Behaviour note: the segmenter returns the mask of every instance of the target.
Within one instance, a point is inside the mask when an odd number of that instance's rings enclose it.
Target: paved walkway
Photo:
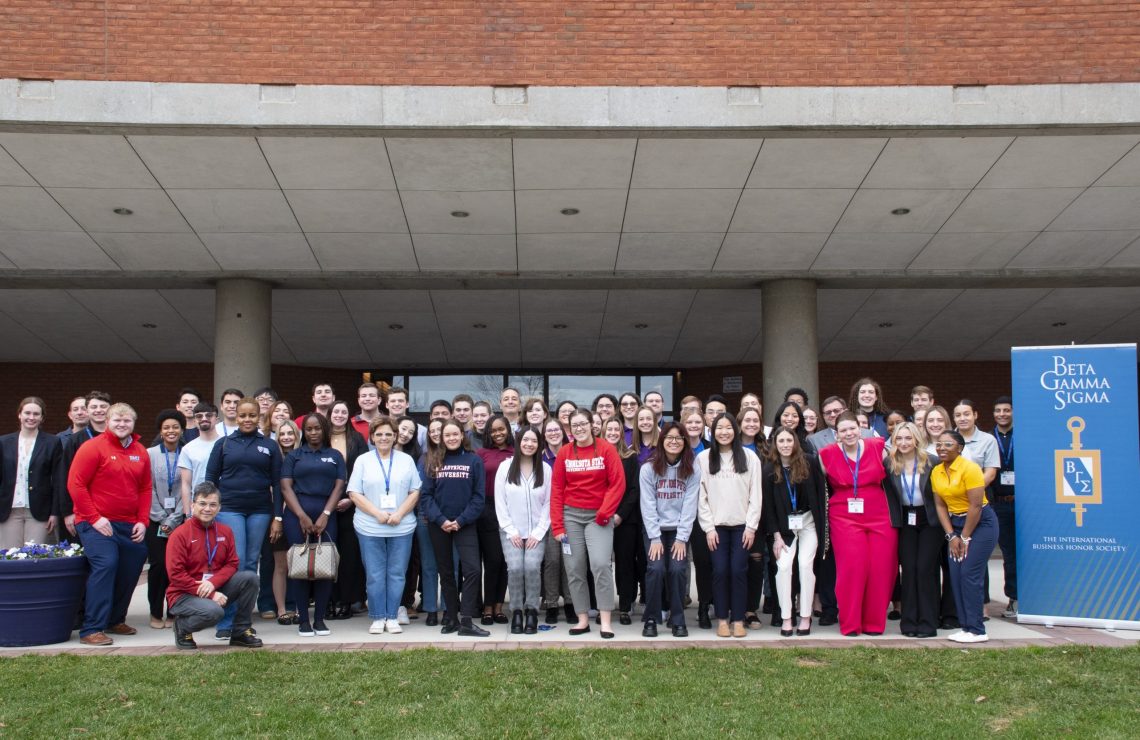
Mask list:
[[[489,638],[461,638],[454,635],[441,635],[438,627],[428,629],[421,620],[413,620],[400,635],[368,635],[369,620],[366,615],[327,623],[333,634],[322,637],[300,638],[295,627],[288,627],[254,617],[254,625],[268,650],[300,652],[327,651],[394,650],[432,647],[450,650],[499,650],[602,647],[615,648],[662,649],[695,647],[708,648],[842,648],[861,646],[900,648],[959,648],[963,647],[942,637],[922,639],[901,636],[898,622],[888,622],[886,635],[844,638],[836,626],[823,627],[813,624],[811,637],[784,638],[768,624],[742,638],[717,638],[713,631],[696,629],[695,608],[685,614],[690,630],[689,638],[673,638],[664,627],[659,638],[642,638],[639,616],[634,616],[634,625],[622,626],[614,622],[615,639],[602,640],[595,624],[589,634],[571,637],[564,621],[534,635],[510,635],[509,625],[493,625]],[[987,623],[990,642],[970,646],[991,649],[1030,646],[1054,646],[1077,644],[1119,647],[1138,644],[1140,632],[1063,627],[1050,628],[1019,624],[999,617],[1006,600],[996,598],[989,606],[990,619]],[[149,629],[144,576],[134,596],[127,622],[140,630],[136,636],[114,637],[115,645],[107,648],[89,648],[79,645],[77,631],[68,643],[32,648],[0,648],[0,657],[30,654],[123,655],[194,654],[174,648],[172,631]],[[196,634],[200,653],[218,653],[241,649],[213,640],[213,632]],[[990,563],[991,594],[1001,594],[1002,577],[1000,560]]]

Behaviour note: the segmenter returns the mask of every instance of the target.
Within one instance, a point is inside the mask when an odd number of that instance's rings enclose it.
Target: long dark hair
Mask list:
[[[394,419],[397,442],[395,446],[399,446],[398,438],[400,425],[406,420],[413,422],[413,431],[412,436],[409,442],[401,448],[401,451],[411,456],[414,461],[418,462],[423,453],[419,441],[418,424],[410,417],[404,415]]]
[[[791,483],[797,484],[807,479],[810,474],[809,464],[797,434],[783,427],[777,427],[773,432],[770,438],[771,443],[766,452],[766,458],[772,463],[774,480],[778,483],[783,482],[783,465],[781,457],[776,445],[776,438],[782,432],[788,432],[793,439],[793,449],[790,456],[789,475]]]
[[[719,423],[723,419],[729,422],[734,433],[731,447],[733,470],[736,474],[743,474],[747,472],[747,458],[743,445],[739,425],[732,413],[724,412],[716,416],[711,426],[712,437],[709,455],[709,471],[712,476],[720,473],[720,444],[714,436]]]
[[[448,452],[446,445],[443,441],[443,435],[449,426],[455,426],[461,433],[461,444],[459,452],[471,452],[470,441],[466,434],[462,424],[452,418],[443,422],[440,434],[440,444],[433,449],[429,441],[429,451],[426,455],[425,473],[430,477],[435,478],[442,466],[444,458]]]
[[[328,419],[323,415],[314,411],[305,415],[299,428],[301,432],[296,449],[309,444],[304,432],[305,426],[311,418],[317,419],[322,430],[321,448],[328,448],[331,444],[331,425]]]
[[[653,453],[649,461],[656,476],[661,477],[665,475],[669,464],[664,447],[666,435],[672,430],[676,430],[681,436],[684,443],[679,459],[678,478],[687,479],[693,474],[695,457],[688,441],[688,436],[682,424],[677,421],[670,421],[662,427]]]
[[[488,449],[497,449],[491,438],[491,432],[494,424],[497,420],[501,420],[505,425],[507,430],[506,447],[511,448],[513,444],[511,432],[511,424],[502,413],[496,413],[491,416],[485,424],[481,439],[483,448]]]
[[[796,411],[798,418],[797,426],[792,430],[798,441],[798,446],[802,447],[807,434],[803,412],[799,405],[790,401],[785,401],[776,410],[771,433],[768,439],[769,443],[774,442],[774,435],[779,429],[784,428],[781,419],[784,411],[788,408],[792,408]]]
[[[542,455],[543,445],[543,436],[538,426],[531,425],[521,425],[514,438],[514,450],[507,473],[507,481],[513,485],[521,485],[521,459],[524,455],[521,451],[521,442],[524,436],[528,431],[536,435],[537,449],[532,458],[534,481],[535,485],[541,486],[544,480]]]

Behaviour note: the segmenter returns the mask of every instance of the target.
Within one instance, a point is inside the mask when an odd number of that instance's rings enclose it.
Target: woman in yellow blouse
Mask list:
[[[997,539],[998,521],[985,497],[985,482],[981,467],[961,455],[966,442],[957,431],[944,431],[935,442],[937,454],[942,463],[932,470],[930,480],[936,499],[937,514],[949,545],[949,569],[961,630],[948,636],[950,640],[963,643],[983,642],[988,640],[983,620],[985,572]]]

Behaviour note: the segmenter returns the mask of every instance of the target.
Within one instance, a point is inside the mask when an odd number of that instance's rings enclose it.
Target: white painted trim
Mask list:
[[[1017,619],[1018,624],[1033,624],[1042,625],[1051,628],[1057,626],[1071,626],[1110,630],[1140,630],[1140,621],[1122,620],[1036,615],[1028,615],[1019,613]]]
[[[76,81],[27,81],[0,78],[0,123],[334,127],[449,128],[620,128],[753,129],[792,127],[853,128],[900,127],[960,128],[1012,126],[1116,126],[1140,124],[1140,83],[1039,85],[843,87],[527,87],[523,93],[487,86],[335,86]]]

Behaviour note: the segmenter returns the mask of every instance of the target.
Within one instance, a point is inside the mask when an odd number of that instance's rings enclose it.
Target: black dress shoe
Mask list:
[[[642,634],[643,637],[657,637],[658,633],[657,624],[653,621],[646,621],[643,627]]]
[[[458,628],[458,636],[484,637],[488,637],[490,632],[475,624],[472,622],[460,624]]]
[[[498,612],[493,615],[493,619],[494,623],[501,624],[506,624],[510,621],[506,615],[502,612]]]
[[[958,620],[956,618],[952,619],[947,618],[941,621],[939,625],[939,629],[944,630],[951,630],[960,629],[960,625]]]
[[[809,618],[808,628],[796,628],[796,636],[809,636],[811,631],[811,621]]]
[[[588,624],[584,627],[573,627],[568,630],[569,634],[573,636],[589,633],[592,630]]]
[[[819,619],[819,626],[830,626],[834,625],[838,623],[837,615],[824,613]]]
[[[187,650],[192,650],[197,649],[197,645],[193,638],[192,633],[183,633],[176,630],[175,635],[175,643],[177,648]]]
[[[672,635],[675,637],[688,637],[689,633],[687,629],[687,625],[682,624],[672,626]]]
[[[619,612],[619,624],[628,626],[632,624],[632,621],[629,612]]]
[[[444,621],[441,630],[441,634],[449,634],[454,633],[458,631],[459,627],[458,623],[453,621]]]
[[[937,632],[917,632],[919,633],[914,633],[914,637],[922,639],[925,638],[932,638],[937,637]]]
[[[712,629],[712,624],[709,615],[709,607],[706,603],[698,606],[698,627],[701,629]]]
[[[781,628],[780,633],[782,637],[790,637],[794,635],[796,630],[790,629],[786,630],[782,629]]]
[[[490,613],[484,613],[480,621],[482,625],[487,626],[494,624],[494,616]]]
[[[512,615],[511,624],[511,634],[522,634],[524,629],[524,618],[521,610],[514,610]]]
[[[524,632],[526,634],[536,634],[538,631],[538,611],[535,609],[526,609],[524,615],[525,619]]]
[[[888,620],[893,621],[897,621],[901,619],[901,612],[898,610],[891,610],[887,616]]]
[[[558,620],[558,613],[559,611],[557,607],[553,607],[546,610],[545,623],[550,624],[556,624]]]
[[[263,642],[255,635],[251,629],[246,629],[240,633],[232,636],[229,641],[229,646],[237,646],[249,648],[259,648],[263,646]]]
[[[907,631],[902,633],[906,637],[908,637],[913,638],[917,636],[917,633],[913,631]]]
[[[429,612],[426,618],[425,623],[426,626],[433,627],[438,626],[439,622],[438,613],[436,612]]]

